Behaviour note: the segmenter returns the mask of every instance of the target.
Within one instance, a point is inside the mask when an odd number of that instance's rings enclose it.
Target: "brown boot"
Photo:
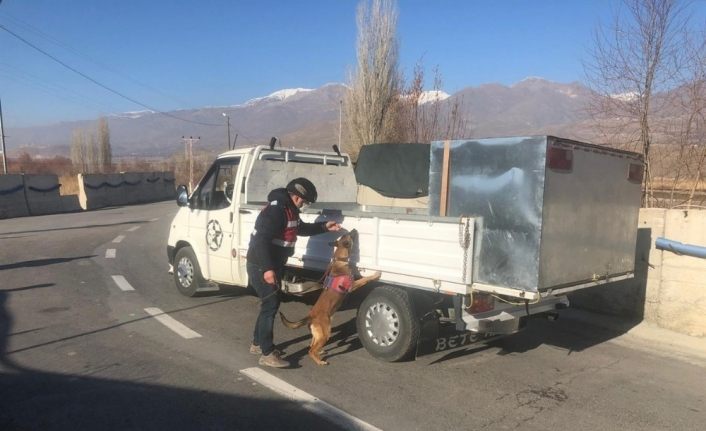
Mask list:
[[[268,355],[262,355],[259,359],[258,363],[261,365],[266,366],[278,368],[282,368],[289,367],[290,363],[281,359],[279,352],[275,350]]]
[[[256,355],[261,355],[262,351],[259,345],[251,344],[249,348],[249,353]],[[277,352],[279,356],[281,356],[285,353],[281,350],[276,348],[273,350]]]

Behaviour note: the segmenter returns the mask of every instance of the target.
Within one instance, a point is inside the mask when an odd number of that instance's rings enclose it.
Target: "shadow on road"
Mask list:
[[[34,230],[19,231],[7,232],[0,232],[0,235],[22,234],[29,233],[35,233],[55,231],[59,231],[81,229],[85,229],[116,226],[148,223],[148,220],[137,220],[135,221],[128,221],[116,223],[108,224],[95,224],[82,226],[66,227],[46,229]],[[0,237],[1,240],[8,237]]]
[[[13,320],[6,306],[8,292],[0,290],[0,400],[0,430],[114,430],[119,429],[162,430],[225,429],[232,430],[277,429],[288,430],[343,429],[308,411],[300,403],[168,386],[128,382],[76,375],[55,374],[23,367],[8,359],[8,340],[11,333]],[[235,385],[237,376],[223,376],[233,379]]]
[[[45,283],[41,284],[38,284],[20,287],[17,288],[3,289],[4,292],[14,292],[28,290],[40,288],[51,287],[55,286],[55,283]]]
[[[32,260],[18,262],[4,265],[0,265],[0,271],[4,270],[21,268],[32,267],[37,267],[56,264],[59,264],[81,259],[89,259],[97,256],[95,255],[87,255],[85,256],[81,256],[62,258],[52,258]]]
[[[545,345],[564,350],[567,355],[587,349],[623,335],[638,323],[626,319],[623,324],[614,325],[610,328],[588,324],[583,321],[569,318],[573,310],[564,310],[561,315],[567,317],[554,321],[538,318],[530,320],[525,329],[515,334],[477,341],[460,347],[448,348],[450,340],[455,338],[458,344],[463,336],[452,328],[441,330],[437,339],[432,338],[425,341],[430,344],[420,349],[426,354],[440,354],[440,356],[432,361],[430,365],[470,355],[490,349],[496,349],[499,356],[527,352]],[[445,352],[441,353],[434,351],[434,345],[446,347]],[[441,342],[437,341],[442,337],[447,341]]]
[[[483,344],[477,343],[455,348],[431,363],[437,363],[482,351],[490,347],[500,347],[499,355],[525,352],[537,348],[542,345],[548,345],[566,350],[567,354],[580,351],[623,335],[642,321],[644,314],[650,253],[652,241],[650,228],[638,228],[635,252],[635,274],[634,278],[584,289],[568,295],[573,308],[583,309],[598,313],[593,324],[570,318],[575,312],[571,309],[561,311],[561,319],[555,322],[542,319],[530,319],[526,329],[518,333]],[[433,335],[427,342],[448,347],[448,343],[438,341],[439,337],[460,337],[453,331],[445,334],[442,329],[438,335]],[[434,346],[426,346],[423,351],[434,351]],[[603,319],[600,315],[609,315]]]
[[[307,411],[299,403],[171,387],[78,376],[64,375],[35,371],[0,373],[0,429],[9,430],[185,430],[210,429],[244,430],[267,429],[292,430],[343,429]]]
[[[49,345],[80,338],[112,330],[116,328],[127,326],[141,321],[153,319],[154,316],[148,315],[147,315],[122,322],[89,331],[85,331],[80,333],[63,337],[13,350],[10,351],[2,350],[3,354],[2,357],[5,358],[7,354],[13,354],[22,352]],[[178,315],[179,312],[205,307],[218,303],[230,301],[234,298],[229,295],[224,295],[223,299],[206,302],[191,306],[166,311],[164,314],[171,315]],[[3,296],[9,290],[4,290],[0,292]],[[45,309],[50,312],[53,309]],[[9,314],[7,319],[10,320]]]
[[[324,347],[325,352],[322,356],[322,359],[327,360],[337,356],[352,352],[361,348],[362,345],[357,335],[355,319],[351,319],[339,325],[332,327],[332,336]],[[307,356],[309,347],[292,352],[286,352],[284,358],[291,363],[291,368],[297,368],[301,367],[300,361]],[[311,335],[308,329],[306,335],[300,336],[277,344],[278,348],[284,351],[290,346],[295,345],[301,342],[311,340]],[[282,338],[288,338],[283,333]],[[291,331],[285,328],[286,331]]]

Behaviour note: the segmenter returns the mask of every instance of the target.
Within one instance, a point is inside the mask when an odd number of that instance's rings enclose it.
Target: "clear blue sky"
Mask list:
[[[355,64],[356,8],[359,0],[274,0],[248,1],[228,0],[0,0],[0,24],[48,53],[103,84],[131,98],[162,111],[186,108],[233,105],[286,88],[316,88],[330,82],[344,82]],[[409,77],[416,62],[422,57],[429,77],[438,65],[447,93],[493,81],[509,85],[531,75],[559,82],[581,81],[584,77],[582,63],[597,23],[608,21],[617,4],[615,0],[398,0],[398,36],[402,71]],[[119,97],[68,70],[0,29],[0,97],[6,127],[21,127],[65,120],[94,119],[101,115],[146,109]]]

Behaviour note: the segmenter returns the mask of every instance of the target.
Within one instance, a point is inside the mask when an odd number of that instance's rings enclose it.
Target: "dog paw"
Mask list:
[[[381,272],[377,271],[372,275],[372,279],[375,280],[376,280],[380,279],[381,275]]]

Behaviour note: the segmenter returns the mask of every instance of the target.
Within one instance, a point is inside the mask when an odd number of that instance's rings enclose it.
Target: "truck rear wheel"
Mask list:
[[[362,344],[371,355],[379,359],[391,362],[407,359],[414,354],[420,332],[420,327],[413,303],[408,292],[402,288],[391,286],[383,286],[375,289],[364,299],[358,310],[357,319],[357,331]]]
[[[199,287],[203,285],[204,281],[200,269],[198,262],[191,247],[187,246],[180,249],[177,253],[174,262],[174,281],[180,293],[188,297],[196,296]]]

